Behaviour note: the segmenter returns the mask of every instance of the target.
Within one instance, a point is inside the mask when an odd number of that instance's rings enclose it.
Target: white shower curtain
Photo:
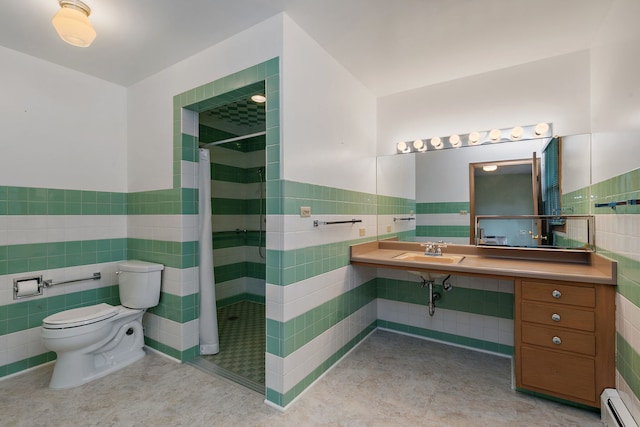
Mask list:
[[[213,267],[212,240],[211,211],[211,184],[209,151],[205,149],[199,149],[199,256],[199,286],[200,294],[199,317],[199,333],[200,355],[217,354],[219,350],[218,328],[216,308],[215,285]]]

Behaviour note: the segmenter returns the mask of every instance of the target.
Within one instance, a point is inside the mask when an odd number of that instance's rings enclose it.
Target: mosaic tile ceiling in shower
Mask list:
[[[199,105],[200,111],[199,117],[200,129],[200,143],[210,142],[264,131],[266,126],[266,104],[252,101],[251,96],[257,94],[265,94],[264,82],[260,82],[214,98],[205,105]]]

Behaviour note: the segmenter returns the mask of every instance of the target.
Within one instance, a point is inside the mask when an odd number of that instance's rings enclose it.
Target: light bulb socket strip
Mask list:
[[[516,141],[523,141],[535,139],[551,137],[553,135],[552,124],[543,122],[535,125],[520,126],[516,126],[512,128],[494,129],[479,132],[475,131],[467,134],[453,135],[446,137],[434,137],[426,139],[420,139],[412,141],[403,141],[396,144],[396,153],[403,154],[417,152],[437,151],[438,150],[476,146],[486,144],[491,144]]]

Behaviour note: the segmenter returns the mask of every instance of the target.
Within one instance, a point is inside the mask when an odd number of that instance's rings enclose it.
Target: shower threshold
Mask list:
[[[218,376],[245,387],[262,395],[265,395],[265,385],[251,380],[240,375],[203,358],[204,357],[197,356],[186,363],[211,375]]]

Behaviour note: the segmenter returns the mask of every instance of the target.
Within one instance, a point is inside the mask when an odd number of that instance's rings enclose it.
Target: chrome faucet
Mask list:
[[[427,242],[421,245],[425,247],[425,253],[423,254],[430,256],[442,256],[442,249],[447,247],[447,244],[442,240],[441,240],[437,242]]]

